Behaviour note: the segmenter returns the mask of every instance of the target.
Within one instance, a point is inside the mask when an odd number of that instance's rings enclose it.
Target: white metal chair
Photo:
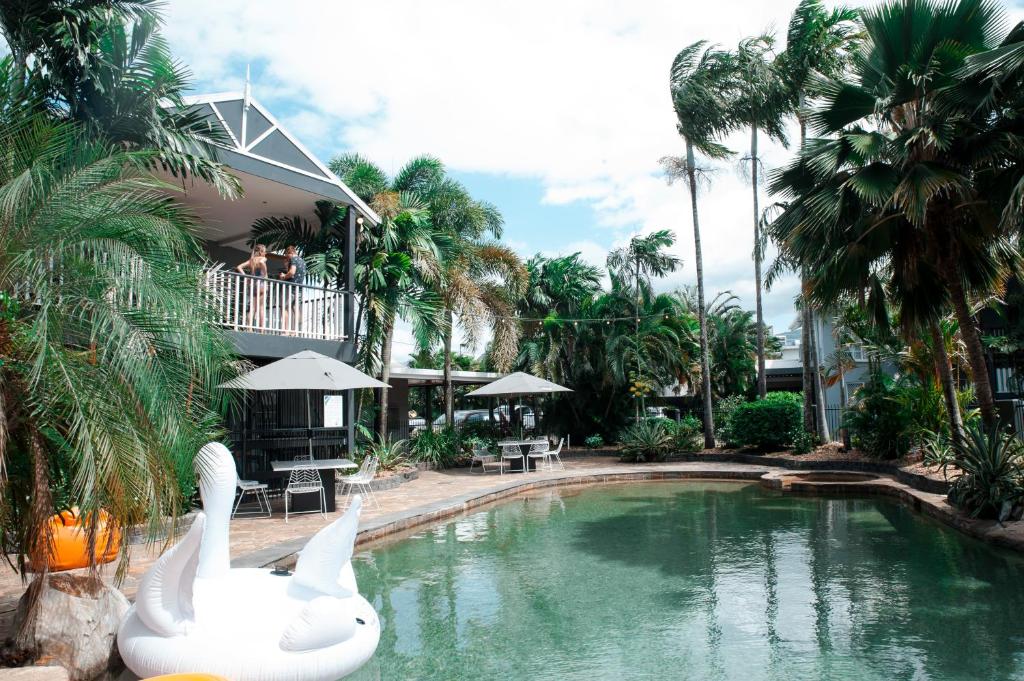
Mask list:
[[[479,448],[474,450],[470,467],[470,474],[474,466],[478,463],[483,474],[486,474],[488,465],[504,468],[504,460],[499,460],[497,456],[490,453],[488,449],[484,448]]]
[[[550,442],[545,438],[534,441],[527,455],[528,459],[536,460],[535,469],[540,470],[542,466],[549,469],[551,468],[549,459],[550,453]]]
[[[289,517],[289,500],[292,495],[311,494],[318,493],[320,500],[319,512],[326,518],[326,499],[323,484],[319,472],[312,463],[297,463],[290,473],[288,482],[284,491],[286,523]],[[316,510],[298,512],[301,513],[312,513]]]
[[[346,497],[346,508],[350,502],[353,489],[358,487],[363,489],[368,497],[372,500],[376,508],[379,508],[379,504],[373,491],[371,484],[375,476],[379,463],[378,458],[372,455],[366,455],[359,469],[356,473],[341,479],[342,484],[347,486]]]
[[[501,445],[501,453],[502,463],[501,474],[504,474],[505,467],[505,463],[517,460],[521,461],[523,469],[523,473],[527,473],[527,464],[526,459],[521,450],[518,444],[513,444],[505,443]]]
[[[548,462],[550,469],[554,469],[555,462],[560,470],[565,470],[564,465],[560,457],[560,453],[564,443],[565,438],[559,438],[558,444],[556,449],[550,451]]]
[[[272,514],[269,500],[267,496],[267,485],[253,480],[237,480],[237,486],[239,490],[239,495],[232,513],[232,518],[240,516],[248,516],[271,517]],[[238,512],[244,497],[247,493],[251,493],[254,497],[259,506],[259,510],[246,510]]]

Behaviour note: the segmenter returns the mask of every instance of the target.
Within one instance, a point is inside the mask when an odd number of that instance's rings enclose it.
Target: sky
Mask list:
[[[523,256],[579,253],[588,261],[602,266],[607,252],[638,234],[669,228],[679,237],[674,250],[684,266],[659,284],[664,290],[695,282],[693,235],[688,195],[682,184],[669,185],[661,171],[660,157],[683,154],[668,90],[668,70],[677,51],[699,38],[731,48],[744,36],[773,31],[784,48],[784,31],[797,0],[718,0],[712,3],[677,0],[373,0],[216,0],[170,0],[166,6],[166,35],[176,56],[193,70],[196,92],[240,91],[249,65],[253,95],[324,161],[347,150],[362,153],[392,172],[418,153],[434,154],[478,197],[497,205],[505,217],[504,241]],[[754,308],[752,190],[736,160],[708,165],[713,180],[699,193],[706,287],[710,295],[729,289]],[[793,320],[794,277],[785,277],[764,294],[765,320],[780,332]],[[765,169],[783,166],[792,152],[779,143],[761,143]],[[750,139],[739,133],[724,141],[742,158]],[[401,362],[411,338],[401,330],[395,354]],[[761,206],[771,202],[762,190]],[[1007,19],[1021,17],[1017,7]]]

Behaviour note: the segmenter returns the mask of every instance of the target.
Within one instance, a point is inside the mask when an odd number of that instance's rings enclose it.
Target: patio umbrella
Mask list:
[[[505,396],[542,395],[560,392],[573,392],[571,389],[541,378],[522,372],[514,372],[467,394],[468,397]],[[520,434],[523,424],[520,399]]]
[[[309,453],[312,457],[312,424],[309,395],[309,390],[345,390],[365,388],[387,388],[386,384],[340,361],[312,351],[305,350],[259,368],[222,384],[218,387],[254,390],[306,390]]]

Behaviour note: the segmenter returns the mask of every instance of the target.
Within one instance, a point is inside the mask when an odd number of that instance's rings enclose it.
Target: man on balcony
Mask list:
[[[286,263],[285,268],[278,277],[297,285],[290,287],[283,305],[283,322],[286,335],[301,335],[302,327],[302,295],[306,272],[306,265],[303,258],[298,254],[296,245],[288,245],[285,250]]]

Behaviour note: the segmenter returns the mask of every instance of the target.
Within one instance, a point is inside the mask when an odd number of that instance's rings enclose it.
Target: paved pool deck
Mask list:
[[[566,458],[564,470],[500,475],[460,469],[420,472],[418,478],[376,494],[379,508],[366,498],[356,545],[363,546],[407,531],[418,526],[440,521],[507,497],[548,488],[601,483],[685,479],[748,480],[793,493],[827,493],[890,496],[931,517],[991,543],[1024,551],[1024,522],[998,523],[967,518],[948,505],[944,495],[918,490],[885,474],[869,480],[836,480],[818,483],[800,478],[808,472],[789,470],[776,465],[699,461],[646,464],[623,464],[613,457]],[[275,504],[273,518],[235,518],[231,525],[231,554],[233,567],[260,567],[293,561],[294,555],[315,532],[341,515],[344,505],[339,497],[338,510],[325,518],[316,513],[291,517],[288,523]],[[10,568],[0,571],[0,632],[8,636],[12,615],[25,586]],[[120,588],[132,599],[141,576],[156,559],[163,545],[133,545],[127,577]],[[102,577],[112,580],[114,565],[101,567]]]

